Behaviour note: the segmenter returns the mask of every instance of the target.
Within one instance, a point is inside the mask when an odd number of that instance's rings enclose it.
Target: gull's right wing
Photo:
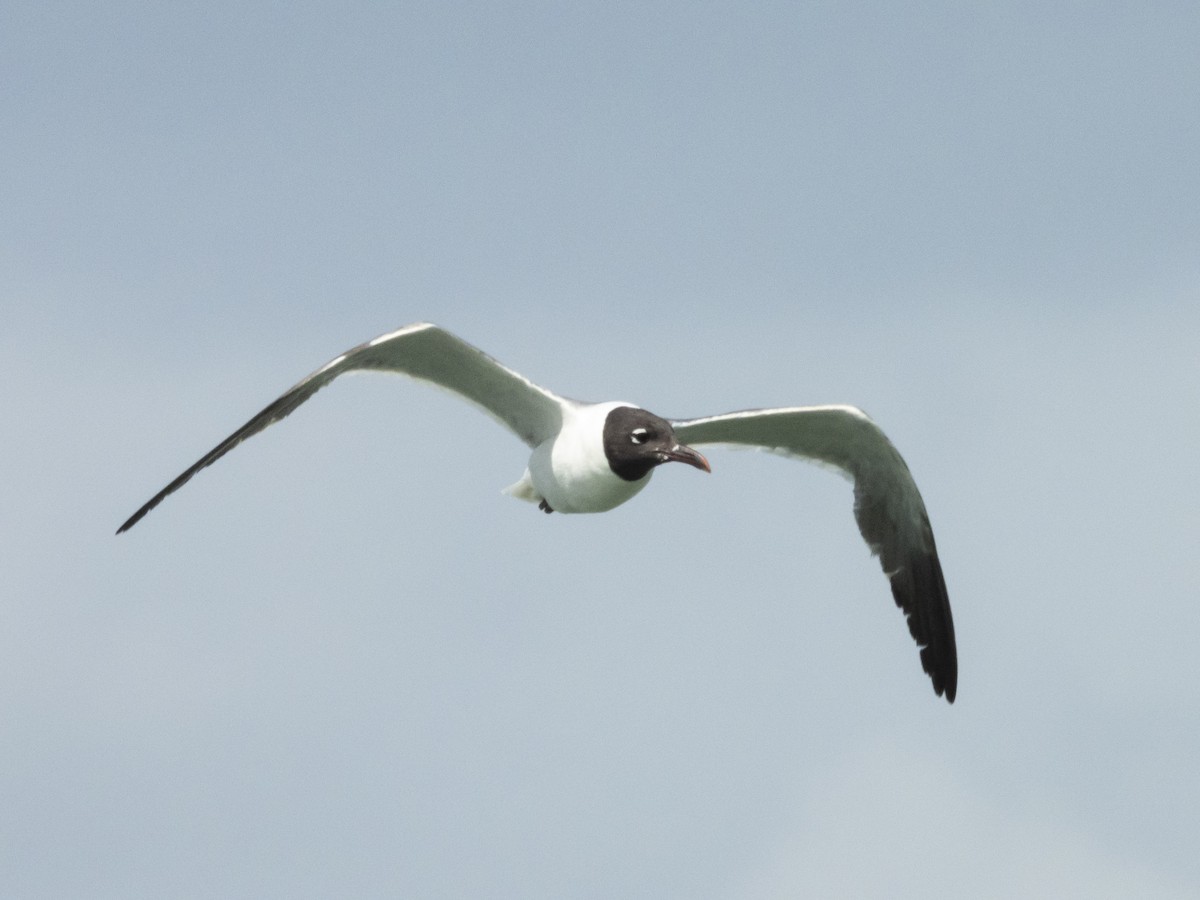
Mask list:
[[[504,366],[475,347],[433,324],[417,323],[376,338],[342,354],[292,387],[162,489],[122,524],[117,533],[127,531],[171,493],[179,489],[199,471],[215,462],[243,441],[290,414],[315,393],[343,373],[359,370],[374,370],[402,374],[446,389],[468,400],[506,426],[532,448],[556,434],[561,424],[563,406],[566,401]]]

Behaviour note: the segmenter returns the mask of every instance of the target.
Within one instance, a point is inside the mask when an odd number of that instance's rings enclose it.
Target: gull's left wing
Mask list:
[[[859,409],[847,405],[750,410],[690,420],[670,421],[679,441],[687,445],[718,444],[749,446],[837,467],[854,481],[854,512],[861,534],[889,578],[895,602],[905,612],[910,631],[919,646],[923,669],[931,678],[935,692],[953,703],[956,694],[957,668],[955,637],[949,600],[929,520],[920,493],[902,457],[878,426]]]

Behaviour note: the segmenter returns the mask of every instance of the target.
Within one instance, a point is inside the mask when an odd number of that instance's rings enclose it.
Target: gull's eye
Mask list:
[[[633,430],[630,435],[631,441],[635,444],[643,444],[649,439],[650,435],[648,429],[643,427],[640,427]]]

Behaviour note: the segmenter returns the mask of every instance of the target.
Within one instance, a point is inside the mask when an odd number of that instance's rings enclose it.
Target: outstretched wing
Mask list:
[[[912,636],[921,648],[920,655],[924,671],[931,677],[935,692],[953,702],[956,694],[957,658],[951,609],[930,523],[920,493],[902,457],[878,426],[860,410],[848,405],[751,410],[671,423],[678,439],[687,445],[710,444],[747,445],[838,467],[854,481],[854,512],[861,533],[890,580],[896,604],[905,612]]]
[[[437,326],[420,322],[376,338],[342,354],[292,387],[167,485],[120,526],[118,534],[129,529],[170,494],[179,489],[200,470],[212,464],[243,441],[285,417],[340,374],[356,370],[377,370],[407,375],[448,390],[467,399],[507,427],[532,448],[558,432],[563,400],[499,363],[476,348]]]

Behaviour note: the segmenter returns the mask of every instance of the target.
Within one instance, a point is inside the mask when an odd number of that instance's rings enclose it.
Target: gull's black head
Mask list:
[[[692,449],[679,443],[668,421],[643,409],[625,406],[613,409],[606,418],[603,435],[604,451],[613,472],[626,481],[637,481],[644,477],[656,466],[672,461],[683,462],[708,472],[711,468],[704,456]]]

